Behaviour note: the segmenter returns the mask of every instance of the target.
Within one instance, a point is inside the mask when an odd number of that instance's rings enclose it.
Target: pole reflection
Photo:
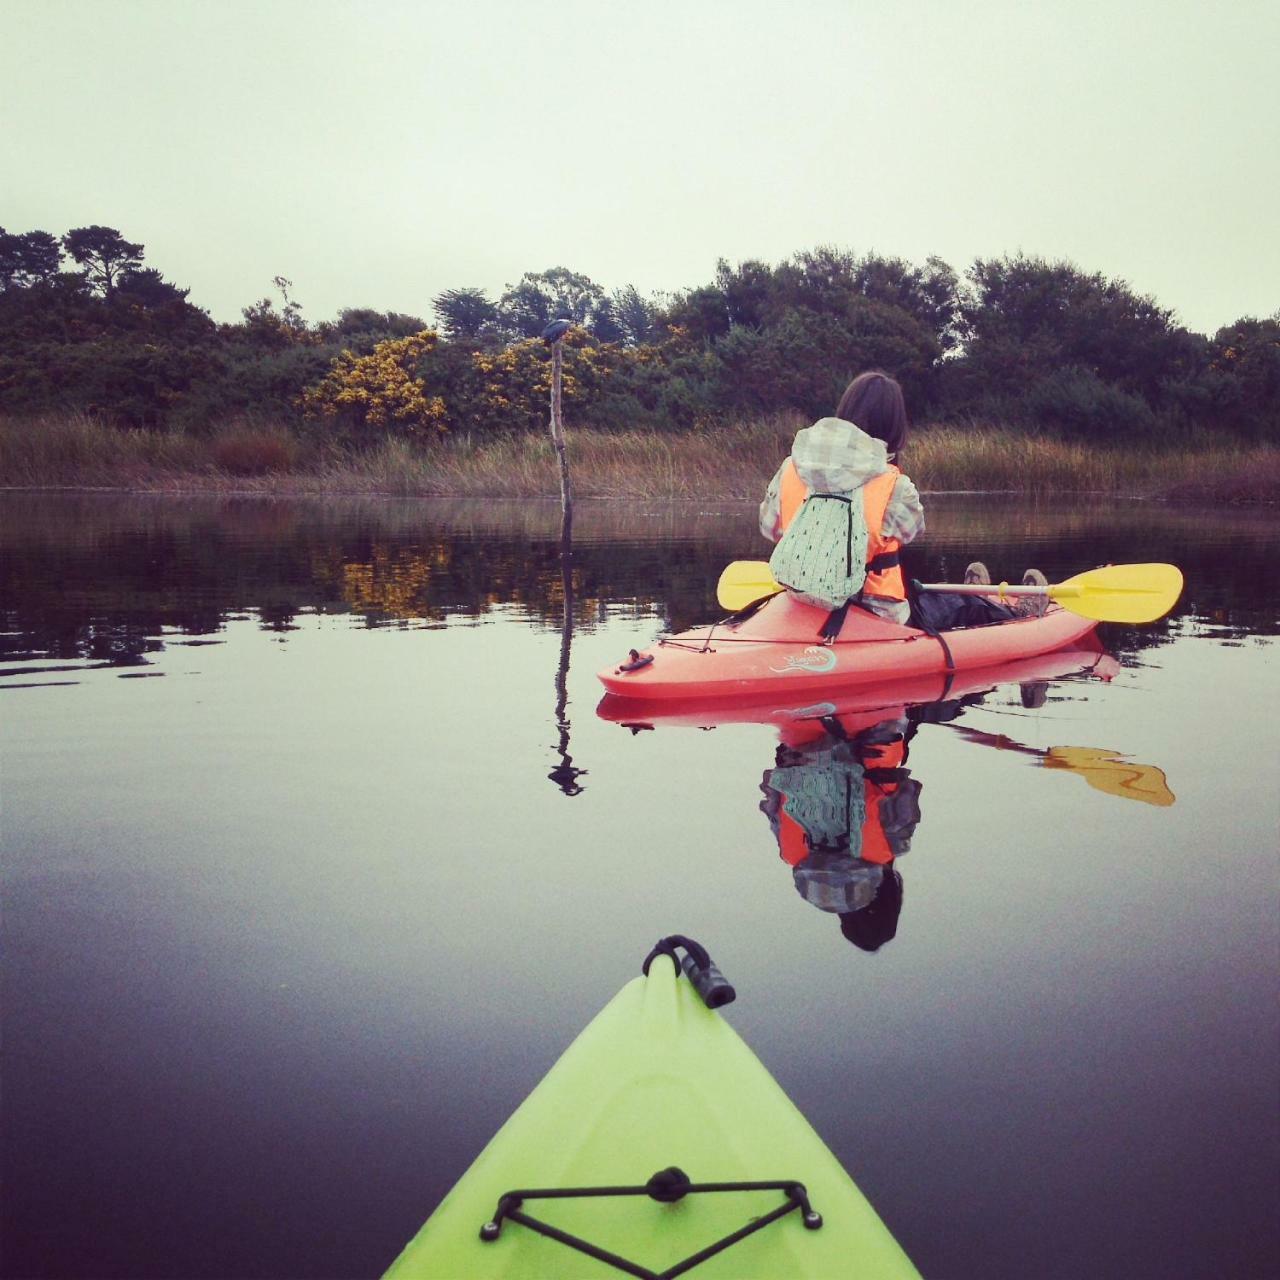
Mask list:
[[[554,713],[558,736],[554,749],[560,761],[547,775],[566,796],[575,796],[584,790],[578,779],[586,774],[587,770],[574,766],[569,750],[571,725],[567,715],[568,697],[568,680],[574,624],[574,599],[571,507],[566,507],[563,516],[560,541],[560,569],[563,606],[559,660],[555,682],[556,698]]]

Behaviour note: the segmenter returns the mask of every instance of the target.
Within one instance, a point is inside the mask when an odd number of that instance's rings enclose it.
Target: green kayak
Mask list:
[[[856,1276],[862,1279],[917,1277],[917,1271],[850,1177],[745,1043],[714,1009],[735,995],[698,943],[674,934],[657,945],[645,963],[646,975],[630,981],[584,1030],[484,1149],[386,1273],[388,1280],[457,1280],[637,1276],[655,1280],[689,1273],[703,1280]]]

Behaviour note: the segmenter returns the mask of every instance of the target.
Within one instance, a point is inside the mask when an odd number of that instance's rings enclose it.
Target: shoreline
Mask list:
[[[244,488],[242,477],[194,475],[157,478],[152,484],[123,481],[117,484],[58,483],[0,484],[0,494],[41,494],[154,496],[159,497],[257,498],[270,500],[325,499],[390,499],[424,501],[465,501],[478,499],[493,502],[560,505],[559,494],[519,494],[432,490],[411,493],[392,489],[307,487],[280,483]],[[1068,499],[1094,500],[1115,499],[1163,506],[1184,500],[1168,494],[1098,489],[1088,490],[1059,489],[1052,493],[1037,490],[1010,488],[972,489],[918,489],[923,499],[1002,497],[1041,500]],[[605,494],[575,493],[575,503],[616,504],[643,502],[696,505],[709,503],[754,504],[760,500],[739,495],[707,494],[702,496],[657,494]],[[1235,505],[1243,507],[1266,507],[1280,503],[1280,497],[1243,500]]]

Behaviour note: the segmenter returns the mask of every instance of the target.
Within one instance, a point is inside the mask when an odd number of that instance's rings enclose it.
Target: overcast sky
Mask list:
[[[1201,331],[1280,308],[1280,3],[1274,0],[1128,2],[835,0],[610,3],[606,0],[337,1],[333,0],[0,0],[0,224],[10,232],[103,223],[146,245],[146,259],[222,321],[288,276],[309,320],[328,319],[346,305],[431,314],[431,297],[446,287],[479,286],[495,296],[524,273],[563,264],[611,289],[631,282],[647,293],[709,281],[718,258],[779,260],[822,243],[921,260],[936,253],[961,271],[976,257],[1026,251],[1123,278]]]

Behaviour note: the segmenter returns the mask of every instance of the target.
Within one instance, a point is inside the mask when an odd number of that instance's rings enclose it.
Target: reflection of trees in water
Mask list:
[[[449,507],[444,525],[437,509],[421,503],[299,503],[258,501],[131,499],[5,495],[0,504],[0,603],[8,636],[0,641],[3,653],[89,656],[129,635],[154,638],[165,627],[196,635],[218,631],[228,616],[250,612],[283,628],[301,611],[355,613],[377,625],[484,615],[496,607],[513,608],[551,628],[563,626],[567,581],[573,625],[586,631],[613,617],[653,618],[676,629],[716,616],[714,584],[728,560],[760,555],[749,507],[733,515],[615,506],[579,511],[571,577],[562,575],[557,510],[547,504],[464,504]],[[1156,646],[1189,629],[1207,629],[1219,639],[1278,633],[1273,601],[1280,593],[1275,565],[1280,535],[1274,524],[1214,514],[1215,541],[1203,544],[1204,520],[1166,518],[1154,508],[1074,519],[1048,556],[1039,515],[996,521],[940,502],[925,544],[912,552],[911,573],[942,581],[973,550],[1008,577],[1035,563],[1060,576],[1108,560],[1171,559],[1184,567],[1189,585],[1178,619],[1144,628],[1106,627],[1103,639],[1120,656]]]

